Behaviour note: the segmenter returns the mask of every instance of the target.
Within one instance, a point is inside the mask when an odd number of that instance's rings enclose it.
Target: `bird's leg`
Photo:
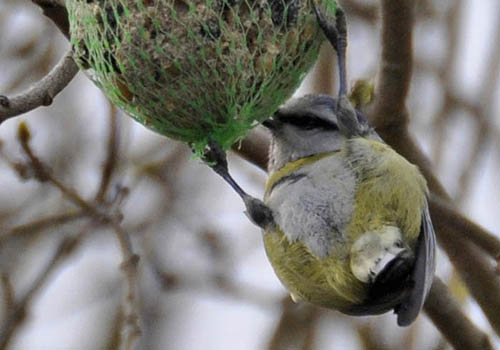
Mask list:
[[[315,1],[313,1],[313,8],[317,18],[318,23],[326,37],[335,50],[337,55],[337,59],[339,78],[339,97],[347,94],[346,63],[347,32],[345,15],[343,11],[340,7],[336,7],[335,18],[335,23],[323,13],[321,9],[316,6]]]
[[[208,147],[204,154],[203,161],[208,165],[232,187],[242,199],[246,207],[246,214],[252,222],[263,229],[267,228],[274,223],[273,217],[271,209],[260,200],[251,196],[244,191],[232,177],[229,173],[226,153],[218,144],[211,140],[208,144]]]
[[[337,103],[337,111],[336,111],[339,127],[344,134],[349,137],[359,135],[363,132],[361,126],[357,118],[356,112],[347,95],[346,60],[347,37],[346,20],[343,10],[339,7],[336,8],[335,17],[335,22],[323,13],[321,9],[317,7],[313,0],[313,8],[320,26],[324,34],[336,52],[339,78],[339,89]]]

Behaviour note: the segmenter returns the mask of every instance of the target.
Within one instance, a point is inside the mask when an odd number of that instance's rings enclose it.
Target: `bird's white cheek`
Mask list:
[[[363,233],[353,245],[351,249],[350,264],[352,272],[356,278],[365,283],[373,282],[377,276],[389,262],[393,260],[399,253],[405,249],[402,244],[402,238],[401,233],[397,227],[391,226],[383,226],[380,230],[374,231],[370,231]]]

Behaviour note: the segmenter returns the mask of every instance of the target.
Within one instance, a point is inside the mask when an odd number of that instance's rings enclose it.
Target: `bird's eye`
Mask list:
[[[314,115],[279,115],[280,121],[296,126],[300,129],[307,130],[319,129],[330,130],[338,130],[337,125],[335,124],[320,118]]]

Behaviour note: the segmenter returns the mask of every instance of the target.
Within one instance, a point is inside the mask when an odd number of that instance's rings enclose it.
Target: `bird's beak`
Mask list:
[[[271,130],[275,129],[276,125],[275,124],[276,122],[271,118],[267,120],[266,120],[263,122],[262,123],[263,126]]]
[[[281,123],[276,116],[274,116],[262,122],[262,125],[271,131],[276,131],[278,128],[279,124],[281,124]]]

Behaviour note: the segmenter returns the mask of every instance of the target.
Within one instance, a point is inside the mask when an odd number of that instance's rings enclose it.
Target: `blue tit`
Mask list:
[[[213,168],[235,188],[245,202],[250,219],[263,229],[263,239],[267,255],[278,277],[295,300],[301,300],[352,315],[373,315],[395,310],[399,326],[407,326],[415,320],[423,306],[433,280],[435,265],[435,236],[428,209],[426,182],[419,170],[382,141],[363,115],[352,107],[346,95],[345,60],[345,18],[341,10],[337,9],[335,24],[331,24],[319,10],[315,8],[320,26],[336,51],[339,65],[339,96],[335,99],[326,95],[309,95],[288,101],[263,125],[269,129],[272,136],[266,188],[263,202],[246,194],[228,174],[225,161],[213,146],[212,157],[216,164]]]
[[[264,242],[268,257],[278,277],[290,292],[294,300],[303,300],[354,315],[380,314],[394,309],[398,316],[398,325],[407,326],[416,318],[423,305],[433,279],[435,242],[434,233],[428,212],[426,183],[416,166],[412,165],[382,141],[362,115],[349,108],[349,103],[345,95],[338,100],[324,95],[309,95],[288,102],[265,124],[272,132],[268,180],[266,186],[264,203],[272,213],[274,224],[264,227]]]

